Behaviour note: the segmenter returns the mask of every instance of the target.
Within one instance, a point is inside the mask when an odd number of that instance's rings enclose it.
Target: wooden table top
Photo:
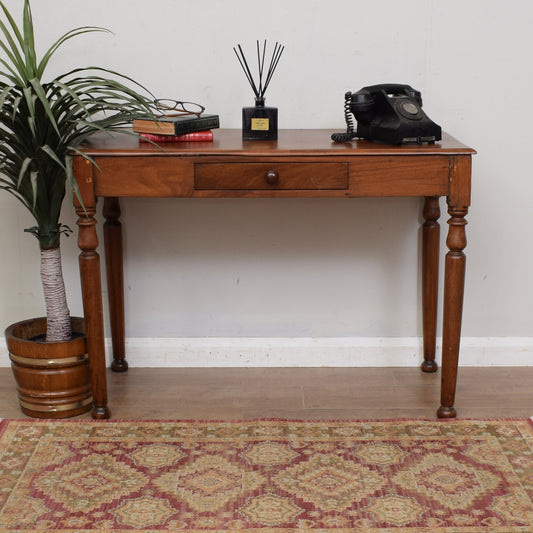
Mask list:
[[[461,143],[444,132],[441,142],[419,145],[406,145],[396,146],[362,140],[356,140],[345,143],[334,143],[331,139],[332,130],[320,129],[296,129],[278,130],[278,141],[243,141],[241,129],[215,129],[213,141],[195,142],[162,143],[158,146],[145,142],[140,142],[136,135],[116,134],[112,136],[100,134],[94,135],[80,147],[87,154],[91,156],[106,155],[123,156],[200,155],[227,154],[244,155],[249,152],[255,156],[272,155],[274,151],[276,156],[289,155],[293,156],[299,154],[308,156],[325,154],[329,156],[378,155],[395,155],[424,154],[428,155],[475,154],[475,150]]]

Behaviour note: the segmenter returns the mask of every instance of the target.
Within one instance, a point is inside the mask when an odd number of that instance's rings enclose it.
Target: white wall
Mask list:
[[[448,132],[479,151],[473,162],[473,195],[468,227],[467,268],[463,334],[482,345],[488,337],[533,338],[532,230],[530,225],[532,112],[528,90],[533,82],[533,3],[529,0],[447,0],[362,1],[274,0],[154,0],[33,0],[33,13],[42,49],[61,33],[80,25],[106,26],[116,35],[87,34],[66,47],[50,67],[50,76],[80,65],[104,65],[134,77],[160,96],[198,101],[221,117],[222,128],[240,128],[241,106],[252,105],[252,95],[231,47],[239,43],[252,52],[256,39],[282,42],[286,48],[267,94],[267,103],[279,107],[280,128],[325,128],[332,131],[344,129],[342,109],[344,91],[379,82],[408,83],[422,91],[426,112]],[[419,242],[420,205],[417,199],[254,199],[134,200],[124,200],[127,337],[200,337],[411,338],[421,336]],[[0,193],[0,325],[44,313],[38,274],[38,249],[34,238],[21,231],[33,222],[11,197]],[[82,313],[74,236],[63,243],[64,267],[72,313]],[[5,5],[20,13],[22,0],[6,0]],[[75,217],[66,206],[64,222],[75,227]],[[447,218],[443,201],[442,229],[445,236]]]

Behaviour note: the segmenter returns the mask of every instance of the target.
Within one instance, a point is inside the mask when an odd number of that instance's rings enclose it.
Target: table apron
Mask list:
[[[360,156],[337,159],[327,162],[320,158],[308,157],[264,157],[259,161],[231,155],[232,156],[194,157],[159,156],[147,158],[132,156],[95,156],[96,165],[93,172],[95,196],[104,197],[373,197],[408,196],[446,196],[449,190],[451,171],[455,155],[382,156]]]

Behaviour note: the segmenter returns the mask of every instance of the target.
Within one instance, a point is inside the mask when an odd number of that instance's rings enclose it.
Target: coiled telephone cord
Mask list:
[[[347,129],[345,133],[333,133],[330,138],[335,142],[348,142],[357,137],[357,133],[355,130],[353,117],[351,111],[351,101],[352,93],[348,91],[345,94],[344,109],[344,113]]]

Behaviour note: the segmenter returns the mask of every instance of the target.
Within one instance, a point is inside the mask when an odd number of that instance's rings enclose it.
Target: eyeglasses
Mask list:
[[[180,101],[171,99],[156,99],[154,103],[156,110],[163,116],[169,116],[189,115],[193,114],[199,117],[204,112],[205,108],[204,106],[191,102]]]

